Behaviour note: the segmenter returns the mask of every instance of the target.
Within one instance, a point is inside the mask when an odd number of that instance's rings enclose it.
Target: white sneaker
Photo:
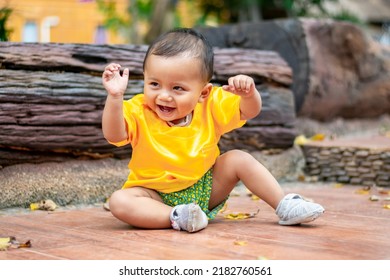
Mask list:
[[[208,219],[206,215],[197,204],[193,203],[188,204],[184,204],[175,206],[172,210],[170,216],[172,227],[176,230],[184,230],[190,232],[190,233],[199,231],[207,227],[208,223]]]
[[[307,223],[313,221],[321,215],[325,211],[323,207],[319,204],[307,201],[303,199],[303,197],[297,194],[287,194],[281,201],[276,209],[276,214],[280,217],[279,224],[282,225],[294,225],[303,223]]]

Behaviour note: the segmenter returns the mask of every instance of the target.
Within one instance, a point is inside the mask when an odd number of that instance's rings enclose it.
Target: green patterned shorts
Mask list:
[[[164,193],[158,192],[162,199],[165,204],[173,207],[180,204],[188,204],[193,202],[197,203],[200,207],[205,213],[210,220],[214,219],[218,213],[222,208],[226,202],[227,198],[220,204],[211,210],[208,209],[209,201],[211,195],[212,183],[212,168],[205,173],[205,174],[199,181],[190,187],[186,189],[177,192],[169,193]]]

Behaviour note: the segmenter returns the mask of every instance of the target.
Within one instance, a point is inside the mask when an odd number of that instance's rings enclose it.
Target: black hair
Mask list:
[[[152,55],[167,57],[171,57],[185,53],[194,58],[200,58],[202,65],[202,71],[204,79],[208,82],[211,80],[213,73],[213,67],[214,55],[212,47],[205,37],[198,32],[190,28],[179,28],[167,32],[161,35],[156,39],[152,43],[147,50],[143,64],[143,70],[145,71],[146,62],[149,56]]]

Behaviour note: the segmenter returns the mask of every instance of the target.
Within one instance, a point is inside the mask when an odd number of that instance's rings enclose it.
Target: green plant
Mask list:
[[[11,9],[7,7],[2,7],[0,10],[0,41],[8,41],[9,39],[9,35],[11,34],[12,30],[12,29],[7,28],[7,22],[12,13],[12,9]]]

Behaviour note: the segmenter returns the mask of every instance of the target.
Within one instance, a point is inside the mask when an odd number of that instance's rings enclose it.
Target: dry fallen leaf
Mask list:
[[[379,201],[380,197],[379,199],[379,196],[375,195],[371,195],[369,198],[370,201]]]
[[[325,138],[326,137],[325,134],[319,133],[318,133],[308,138],[304,135],[300,135],[295,138],[294,143],[294,144],[299,145],[304,145],[311,141],[323,141]]]
[[[15,237],[1,237],[0,240],[0,251],[4,251],[8,249],[11,245],[12,240],[15,240]]]
[[[259,213],[260,209],[258,209],[257,212],[253,213],[244,213],[240,212],[236,213],[231,213],[224,216],[224,218],[229,219],[235,220],[244,219],[252,218],[256,216]]]
[[[248,244],[248,242],[246,241],[234,241],[234,245],[243,246],[247,246]]]
[[[294,144],[297,145],[304,145],[308,143],[309,141],[310,140],[303,135],[300,135],[296,137],[294,141]]]
[[[52,200],[48,199],[44,200],[43,200],[37,203],[31,203],[30,206],[30,210],[34,211],[35,210],[39,210],[54,211],[57,207],[57,206]]]
[[[367,195],[371,192],[370,191],[371,187],[366,187],[359,189],[355,191],[356,194]]]
[[[0,237],[0,251],[4,251],[11,247],[18,248],[27,248],[31,247],[31,242],[29,239],[28,241],[24,243],[19,243],[21,242],[17,241],[15,237],[11,236],[7,237]]]
[[[390,190],[384,190],[383,188],[379,188],[381,189],[378,189],[378,193],[384,195],[390,195]]]
[[[344,187],[344,184],[340,183],[336,183],[332,186],[335,188],[340,188]]]
[[[32,245],[30,240],[28,240],[28,241],[24,243],[20,243],[18,246],[18,248],[30,248]]]
[[[301,182],[305,181],[306,178],[305,175],[301,174],[299,174],[297,180]]]
[[[39,210],[39,203],[31,203],[30,206],[30,210],[32,211]]]
[[[383,208],[390,210],[390,204],[386,204],[382,206],[384,207]]]
[[[316,134],[311,137],[310,136],[310,140],[315,141],[321,141],[325,139],[325,134],[318,133]]]
[[[260,200],[260,197],[259,197],[251,192],[249,189],[246,189],[246,192],[247,196],[250,196],[252,200]]]

